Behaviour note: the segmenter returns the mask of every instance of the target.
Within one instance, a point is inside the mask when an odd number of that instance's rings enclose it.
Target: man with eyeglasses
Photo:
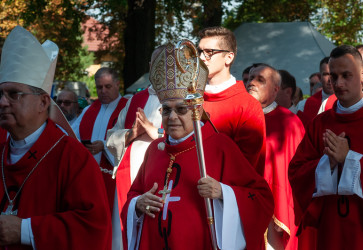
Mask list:
[[[109,207],[112,214],[112,220],[113,232],[119,232],[120,222],[116,199],[116,194],[115,190],[116,186],[116,182],[112,177],[114,165],[115,167],[114,157],[109,151],[106,145],[106,138],[107,130],[112,128],[116,124],[119,114],[126,104],[128,100],[120,96],[119,89],[119,79],[117,73],[114,69],[104,67],[99,69],[95,75],[95,82],[98,99],[94,101],[91,105],[85,108],[72,126],[77,136],[93,156],[98,163],[103,176],[106,189],[108,195]],[[113,235],[113,244],[117,243],[118,246],[112,246],[116,249],[120,247],[119,238],[120,237],[117,233]]]
[[[217,133],[209,121],[204,121],[201,125],[204,152],[206,164],[207,178],[200,178],[193,125],[192,112],[183,101],[186,96],[189,83],[194,80],[192,76],[193,68],[189,67],[184,75],[177,66],[175,53],[179,53],[173,44],[169,43],[159,51],[152,63],[150,71],[150,80],[162,105],[162,123],[166,133],[165,137],[154,140],[149,146],[139,172],[128,193],[127,200],[122,212],[122,219],[125,229],[124,236],[128,249],[159,249],[190,250],[212,249],[211,241],[203,198],[209,198],[213,200],[216,234],[219,249],[264,249],[264,233],[272,215],[273,205],[272,196],[267,184],[246,159],[232,140],[224,134]],[[196,92],[203,96],[208,71],[204,63],[200,61],[199,76],[196,82]],[[181,60],[182,67],[186,67],[185,60]],[[190,53],[187,49],[182,55]],[[198,111],[203,112],[202,106]]]
[[[66,89],[63,89],[57,96],[56,104],[59,106],[66,118],[70,124],[71,125],[76,121],[78,114],[79,105],[78,104],[78,99],[77,95],[74,91]]]
[[[242,81],[236,81],[236,78],[230,74],[230,68],[235,58],[237,51],[236,39],[233,33],[228,29],[221,27],[212,27],[202,30],[199,34],[200,40],[198,49],[201,60],[206,64],[209,70],[208,80],[204,95],[204,108],[209,115],[211,120],[219,132],[224,133],[234,140],[244,155],[262,176],[264,168],[265,142],[265,126],[264,117],[260,103],[254,98],[248,94]]]
[[[111,249],[111,217],[108,208],[106,192],[101,175],[96,162],[86,149],[80,145],[76,139],[66,135],[59,127],[63,128],[68,134],[72,135],[72,130],[56,104],[51,101],[50,94],[59,50],[56,44],[47,40],[41,45],[33,35],[18,25],[9,34],[2,49],[0,72],[0,126],[8,131],[10,135],[6,143],[0,144],[0,170],[1,174],[0,193],[0,245],[6,249]]]

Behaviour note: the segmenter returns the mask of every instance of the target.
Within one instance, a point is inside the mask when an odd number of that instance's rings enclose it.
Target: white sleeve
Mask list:
[[[132,199],[129,204],[127,218],[127,241],[128,249],[138,249],[141,235],[142,225],[143,225],[144,213],[142,216],[138,217],[136,213],[136,202],[139,196],[137,196]],[[138,232],[137,228],[139,228]]]
[[[230,186],[220,183],[222,188],[223,200],[217,199],[213,200],[214,213],[215,221],[216,235],[218,247],[221,249],[246,249],[246,244],[243,227],[239,213],[238,207],[234,191]]]
[[[34,250],[36,250],[35,244],[34,237],[31,226],[31,218],[26,218],[28,219],[22,219],[21,224],[21,244],[24,245],[30,245],[32,246]]]
[[[359,153],[349,150],[349,151],[346,157],[341,176],[338,187],[338,194],[341,195],[351,195],[355,194],[362,198],[363,198],[362,192],[361,179],[360,181],[361,168],[360,159],[361,159],[363,155]]]
[[[320,160],[317,166],[315,173],[315,178],[316,190],[314,194],[313,193],[313,197],[318,197],[327,195],[336,194],[337,190],[337,178],[338,172],[337,167],[335,167],[333,173],[331,171],[329,158],[327,155],[323,155]]]

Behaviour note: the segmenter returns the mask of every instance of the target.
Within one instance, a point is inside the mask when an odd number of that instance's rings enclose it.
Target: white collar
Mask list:
[[[361,108],[363,107],[363,98],[362,98],[355,104],[347,108],[343,107],[340,103],[338,99],[337,104],[337,108],[336,112],[340,114],[350,114],[355,112]]]
[[[194,130],[186,136],[182,138],[178,139],[176,139],[172,138],[169,134],[168,138],[170,143],[170,145],[174,146],[172,145],[177,145],[181,143],[191,136],[193,133],[194,135]],[[200,121],[201,127],[204,126],[204,123]]]
[[[152,85],[151,84],[148,88],[148,91],[150,95],[156,95],[156,92]]]
[[[10,155],[9,162],[12,164],[16,163],[17,161],[21,159],[24,155],[33,145],[38,139],[44,130],[46,126],[46,122],[44,122],[42,126],[41,126],[34,132],[30,135],[28,136],[24,139],[16,141],[10,136]]]
[[[263,109],[264,114],[267,114],[276,109],[277,105],[277,104],[275,101],[273,102],[269,105],[264,108]]]
[[[235,77],[231,75],[230,79],[220,84],[216,85],[210,85],[208,82],[205,89],[205,92],[214,94],[219,93],[227,89],[235,84],[236,84],[236,79]]]

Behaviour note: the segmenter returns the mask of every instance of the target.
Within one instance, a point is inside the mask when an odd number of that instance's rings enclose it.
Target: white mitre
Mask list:
[[[28,85],[42,89],[50,95],[51,93],[59,49],[55,43],[48,40],[41,45],[35,37],[29,32],[20,26],[16,26],[10,33],[6,39],[2,51],[0,69],[0,84],[6,82],[14,82]],[[74,133],[65,117],[57,105],[52,101],[49,117],[64,129],[70,136],[74,136]]]

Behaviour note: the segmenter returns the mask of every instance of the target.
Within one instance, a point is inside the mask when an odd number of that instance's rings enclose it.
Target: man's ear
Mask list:
[[[48,110],[48,109],[51,104],[50,96],[47,94],[42,94],[41,93],[40,98],[39,113],[41,113]]]
[[[235,56],[236,55],[232,52],[228,52],[228,54],[226,56],[226,62],[225,62],[228,67],[232,62]]]

